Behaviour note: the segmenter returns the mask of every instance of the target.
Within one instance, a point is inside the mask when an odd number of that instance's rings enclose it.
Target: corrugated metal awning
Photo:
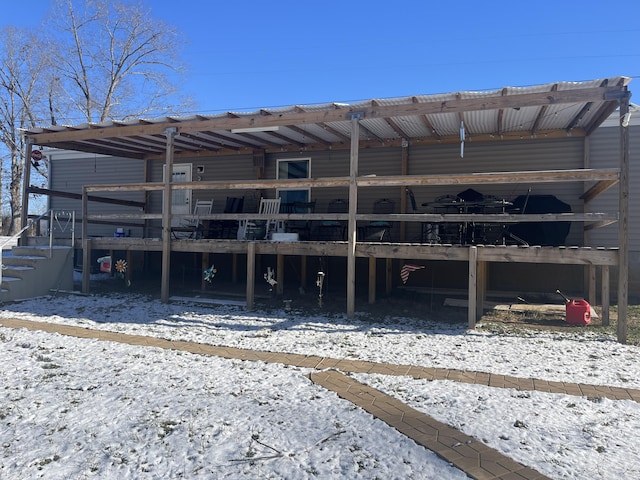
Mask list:
[[[263,109],[253,112],[227,112],[223,114],[143,119],[30,129],[25,133],[35,145],[134,158],[164,158],[166,142],[165,131],[169,128],[176,128],[175,153],[177,157],[224,155],[262,150],[267,151],[305,151],[350,148],[351,116],[356,115],[360,118],[360,141],[369,147],[400,145],[402,141],[415,145],[460,141],[460,128],[464,125],[465,138],[476,141],[515,140],[524,138],[588,135],[610,115],[627,95],[628,76],[578,82],[563,82],[525,87],[506,87],[500,90],[463,92],[368,100],[351,104],[298,105],[275,109]]]

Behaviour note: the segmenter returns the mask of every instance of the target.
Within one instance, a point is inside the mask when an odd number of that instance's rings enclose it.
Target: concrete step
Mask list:
[[[15,266],[29,266],[34,267],[39,261],[46,260],[48,257],[36,256],[12,256],[14,255],[7,256],[3,255],[2,260],[2,265],[6,267]]]
[[[23,279],[29,276],[30,273],[35,270],[35,266],[28,266],[16,265],[8,266],[4,265],[2,272],[3,279],[8,277],[9,278],[16,278]]]
[[[52,290],[71,290],[73,286],[73,250],[69,247],[54,247],[50,249],[48,246],[26,246],[14,247],[7,255],[3,255],[2,282],[0,293],[0,301],[9,301],[46,295]]]

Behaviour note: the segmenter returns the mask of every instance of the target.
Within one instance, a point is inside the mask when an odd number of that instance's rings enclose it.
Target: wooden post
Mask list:
[[[163,206],[162,227],[162,255],[161,288],[161,302],[168,303],[169,297],[170,269],[171,247],[171,218],[172,196],[172,185],[174,140],[177,130],[176,128],[167,128],[164,132],[166,136],[166,150],[164,196]]]
[[[601,321],[603,326],[608,326],[610,323],[610,273],[608,265],[601,265],[601,285],[602,317]]]
[[[402,143],[401,170],[401,175],[406,176],[408,173],[408,141],[403,138]],[[407,213],[407,186],[400,186],[400,213]],[[400,242],[404,242],[406,238],[407,227],[407,223],[403,221],[400,224]]]
[[[233,283],[237,283],[238,279],[238,254],[234,253],[232,255],[232,281]]]
[[[209,260],[210,256],[208,252],[204,252],[202,253],[201,266],[201,272],[203,272],[201,275],[201,289],[204,291],[206,288],[206,281],[204,278],[204,270],[205,270],[210,266],[209,264]]]
[[[377,259],[374,257],[369,257],[368,280],[368,303],[371,304],[375,303],[376,299],[376,273]]]
[[[620,163],[618,239],[619,247],[618,278],[618,307],[617,338],[620,343],[626,343],[628,330],[627,319],[629,253],[628,236],[629,194],[629,158],[630,154],[629,141],[629,127],[622,126],[623,120],[629,112],[629,106],[630,94],[627,94],[620,102],[620,150],[621,154]]]
[[[84,237],[82,242],[83,246],[83,258],[82,281],[82,293],[89,293],[90,289],[90,282],[91,260],[91,238]]]
[[[355,253],[357,228],[355,215],[357,210],[357,183],[359,152],[359,119],[363,114],[351,113],[351,137],[350,160],[349,195],[349,207],[348,230],[347,236],[348,240],[347,265],[347,317],[352,320],[355,316],[355,262],[356,258]]]
[[[300,258],[300,287],[304,290],[306,291],[308,285],[307,282],[307,256],[303,254]]]
[[[246,287],[246,300],[247,310],[249,311],[253,310],[254,306],[255,277],[255,242],[252,241],[247,244],[247,256]]]
[[[125,274],[125,279],[127,283],[127,285],[131,285],[132,271],[132,253],[131,249],[126,251],[126,256],[127,268]]]
[[[479,261],[477,269],[477,291],[476,314],[476,321],[480,320],[484,312],[484,303],[486,299],[487,281],[488,263],[485,261]]]
[[[476,246],[470,246],[469,251],[468,270],[469,268],[468,289],[468,328],[475,328],[476,321],[477,303],[477,260],[478,252]]]
[[[277,282],[276,291],[278,295],[282,295],[284,292],[284,255],[280,254],[277,254],[276,259],[276,278]]]
[[[16,229],[18,230],[26,226],[28,222],[29,198],[28,188],[30,183],[31,161],[31,152],[33,147],[33,143],[29,138],[25,137],[24,152],[23,184],[22,193],[22,206],[20,214],[20,226]],[[27,244],[28,231],[26,229],[21,235],[19,244],[23,246]],[[51,224],[51,219],[48,220]]]
[[[588,302],[592,305],[596,305],[597,301],[596,296],[596,281],[597,277],[596,270],[596,265],[592,264],[589,264],[587,269],[588,279]]]

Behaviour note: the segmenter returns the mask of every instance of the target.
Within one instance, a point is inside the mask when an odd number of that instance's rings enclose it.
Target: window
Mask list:
[[[277,179],[301,179],[310,178],[310,158],[300,158],[302,159],[280,160],[277,161]],[[296,202],[310,202],[310,188],[304,189],[279,189],[278,194],[283,205],[290,205]]]

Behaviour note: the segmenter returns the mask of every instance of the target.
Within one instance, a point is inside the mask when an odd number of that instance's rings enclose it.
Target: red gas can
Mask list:
[[[590,305],[587,301],[580,299],[572,300],[566,303],[566,322],[571,324],[584,325],[590,324],[591,314],[591,309]]]

